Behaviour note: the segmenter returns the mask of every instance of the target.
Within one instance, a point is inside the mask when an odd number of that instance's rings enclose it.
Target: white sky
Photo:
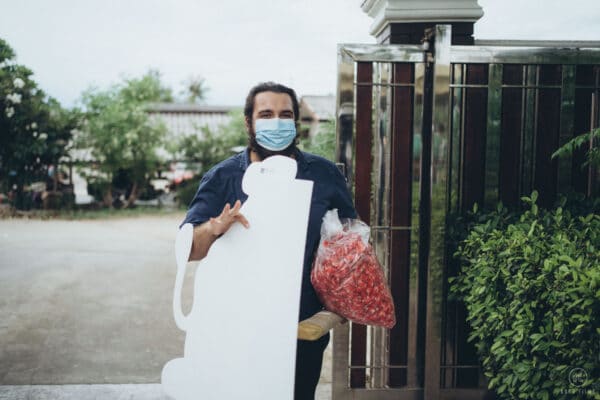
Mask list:
[[[51,0],[0,0],[0,37],[8,41],[17,54],[17,61],[33,70],[35,79],[46,92],[68,106],[74,105],[83,90],[92,85],[103,87],[116,82],[123,76],[139,76],[150,68],[161,70],[164,82],[178,93],[182,88],[182,82],[193,75],[203,75],[210,89],[206,103],[216,105],[241,105],[249,88],[260,81],[272,80],[293,86],[299,95],[335,93],[337,43],[375,43],[375,39],[368,34],[371,20],[360,8],[361,0]],[[486,15],[475,25],[475,38],[514,39],[600,40],[600,0],[478,0]]]

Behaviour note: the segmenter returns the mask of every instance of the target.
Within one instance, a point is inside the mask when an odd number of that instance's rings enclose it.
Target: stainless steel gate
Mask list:
[[[557,147],[575,135],[599,126],[600,62],[600,42],[476,42],[475,46],[451,46],[451,26],[439,25],[423,46],[393,45],[340,45],[338,51],[337,160],[344,164],[360,217],[371,225],[373,245],[389,279],[396,306],[398,324],[392,330],[348,324],[335,329],[334,337],[333,399],[476,399],[491,398],[473,348],[466,342],[467,330],[463,305],[447,300],[447,278],[458,272],[447,254],[446,223],[449,214],[468,209],[476,202],[480,204],[513,203],[536,188],[543,203],[550,204],[559,191],[571,188],[590,194],[599,193],[599,171],[580,169],[581,155],[557,162],[549,158]]]

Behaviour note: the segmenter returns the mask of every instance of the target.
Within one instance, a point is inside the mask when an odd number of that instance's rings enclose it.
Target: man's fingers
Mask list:
[[[245,228],[249,228],[249,223],[243,214],[239,213],[241,214],[238,214],[238,220]]]
[[[226,204],[223,209],[221,214],[220,214],[218,218],[224,222],[226,221],[230,218],[231,214],[231,207],[229,203],[226,203]]]
[[[237,200],[234,204],[233,208],[230,208],[229,213],[229,215],[234,216],[238,214],[241,207],[241,203],[240,200]]]
[[[240,212],[241,206],[242,204],[240,200],[237,200],[232,207],[229,203],[226,204],[221,214],[218,218],[210,219],[221,225],[223,232],[228,230],[230,225],[237,221],[241,223],[244,227],[249,228],[249,224],[246,218]]]
[[[229,215],[234,216],[235,216],[238,214],[241,207],[241,202],[242,201],[238,200],[234,203],[234,207],[229,211]]]
[[[249,228],[249,224],[247,220],[244,215],[240,213],[241,205],[241,201],[237,200],[234,205],[234,206],[230,211],[230,215],[237,221],[241,223],[244,227]]]

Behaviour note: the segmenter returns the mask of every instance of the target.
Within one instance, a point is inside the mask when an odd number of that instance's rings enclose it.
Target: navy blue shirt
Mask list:
[[[299,320],[303,320],[313,315],[323,308],[310,281],[310,272],[320,240],[320,228],[324,214],[329,210],[337,208],[340,218],[356,218],[356,214],[350,194],[347,188],[345,178],[333,163],[321,157],[297,150],[294,156],[298,164],[297,179],[313,181],[313,187],[308,226],[304,259],[300,311]],[[202,178],[197,192],[191,203],[183,223],[190,223],[195,226],[203,223],[221,213],[226,203],[232,205],[239,199],[244,203],[248,196],[242,191],[242,180],[244,173],[250,162],[249,149],[221,162],[208,171]]]

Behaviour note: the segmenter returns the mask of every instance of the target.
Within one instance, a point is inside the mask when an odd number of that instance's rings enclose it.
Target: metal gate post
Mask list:
[[[425,374],[424,396],[426,400],[438,400],[440,393],[440,376],[443,306],[443,286],[445,274],[445,228],[448,203],[448,167],[450,146],[448,146],[449,140],[450,117],[449,100],[451,29],[451,25],[437,25],[435,33],[434,58],[433,109],[431,160],[431,196],[430,205],[431,217],[427,281],[427,300]],[[446,143],[445,151],[436,151],[435,146],[442,146]]]

